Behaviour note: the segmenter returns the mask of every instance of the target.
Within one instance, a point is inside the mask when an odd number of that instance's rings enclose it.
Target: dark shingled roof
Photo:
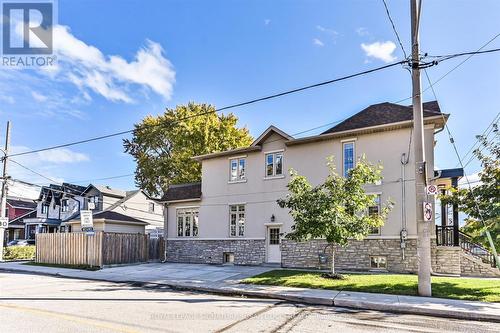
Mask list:
[[[323,134],[334,133],[344,131],[357,129],[411,120],[413,119],[412,106],[407,106],[386,102],[378,104],[372,105],[352,116],[335,126],[322,133]],[[424,112],[424,118],[439,115],[441,115],[441,111],[437,101],[433,101],[429,102],[423,103]]]
[[[30,201],[26,200],[8,199],[7,198],[7,203],[12,207],[26,209],[36,209],[37,207],[37,203],[31,200]]]
[[[163,195],[162,201],[175,201],[180,200],[197,199],[201,198],[201,183],[188,183],[186,184],[171,185],[168,189],[164,196]]]
[[[133,217],[116,212],[112,211],[100,211],[102,212],[93,213],[93,219],[102,219],[118,221],[131,222],[137,223],[150,224],[149,223]],[[75,220],[80,218],[80,214],[78,212],[78,214],[72,217],[71,220]]]

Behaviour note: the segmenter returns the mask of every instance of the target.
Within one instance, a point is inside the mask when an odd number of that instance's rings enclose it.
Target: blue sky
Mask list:
[[[159,114],[166,108],[191,101],[212,103],[218,107],[380,66],[394,59],[402,60],[403,55],[397,44],[381,0],[360,1],[98,1],[58,0],[58,29],[54,38],[60,66],[54,71],[0,69],[0,121],[2,141],[6,119],[12,121],[12,144],[15,151],[39,148],[128,129],[148,114]],[[255,137],[272,123],[291,134],[344,118],[371,104],[409,97],[411,89],[410,74],[399,66],[367,76],[234,110],[242,125],[248,127]],[[500,57],[496,54],[475,56],[435,86],[442,110],[451,114],[449,125],[462,155],[473,143],[475,134],[481,133],[495,116],[500,106]],[[424,0],[421,22],[421,51],[436,55],[476,50],[500,31],[500,1],[434,1]],[[55,180],[78,181],[133,173],[135,166],[133,160],[122,152],[121,137],[71,147],[67,150],[17,157],[18,161]],[[388,0],[388,4],[405,48],[409,53],[409,1]],[[440,133],[436,147],[436,165],[441,168],[456,167],[457,161],[445,134]],[[434,81],[458,63],[460,59],[446,62],[427,70]],[[44,179],[12,165],[12,173],[15,177],[37,183],[47,183]],[[96,182],[123,188],[133,188],[133,177]],[[467,171],[472,174],[480,168],[475,161]],[[486,48],[500,47],[499,37]],[[424,100],[433,100],[430,90]]]

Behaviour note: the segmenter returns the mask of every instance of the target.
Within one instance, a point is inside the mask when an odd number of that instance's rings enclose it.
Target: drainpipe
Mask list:
[[[402,259],[405,260],[405,251],[407,235],[407,229],[406,206],[406,177],[405,173],[406,167],[409,161],[409,156],[405,152],[401,156],[401,181],[402,185],[401,190],[402,197],[401,210],[402,228],[400,233],[401,241]]]
[[[168,225],[168,204],[166,203],[165,202],[163,211],[164,223],[164,229],[163,233],[164,241],[164,259],[160,262],[165,263],[166,263],[167,259],[167,245]]]

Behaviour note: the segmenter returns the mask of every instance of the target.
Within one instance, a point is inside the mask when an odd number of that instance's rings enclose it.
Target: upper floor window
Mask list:
[[[230,205],[230,237],[244,237],[245,225],[245,205]]]
[[[353,142],[346,142],[344,143],[343,144],[343,173],[344,177],[347,177],[348,175],[349,170],[353,169],[355,165],[355,143]]]
[[[61,211],[64,212],[68,212],[69,210],[69,200],[67,199],[62,199],[61,202]]]
[[[155,211],[155,204],[152,202],[150,202],[148,207],[148,211],[151,213],[154,213]]]
[[[49,209],[49,205],[45,203],[43,203],[41,207],[41,213],[43,214],[47,214]]]
[[[283,152],[273,152],[275,153],[270,153],[266,154],[266,177],[270,177],[283,175]]]
[[[99,196],[90,196],[92,197],[88,197],[88,209],[98,209],[99,200]]]
[[[198,237],[199,223],[198,219],[199,213],[199,208],[182,208],[177,210],[177,237]]]
[[[371,206],[368,207],[368,214],[371,216],[376,215],[374,216],[380,215],[381,207],[381,198],[380,194],[377,194],[375,198],[375,205]],[[370,232],[371,235],[379,235],[380,233],[380,228],[378,227],[374,227]]]
[[[246,158],[233,158],[235,159],[230,159],[230,181],[241,181],[246,179]]]

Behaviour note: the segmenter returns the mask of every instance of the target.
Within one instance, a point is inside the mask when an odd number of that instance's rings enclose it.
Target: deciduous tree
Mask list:
[[[226,115],[216,113],[214,105],[190,103],[186,105],[180,105],[173,109],[167,109],[163,115],[145,117],[141,123],[135,125],[132,139],[124,140],[124,150],[133,156],[137,164],[135,175],[136,184],[150,195],[162,196],[170,184],[194,182],[201,181],[201,165],[192,159],[193,156],[200,155],[237,148],[248,145],[253,141],[247,129],[237,127],[238,118],[231,113]]]
[[[291,179],[288,185],[289,194],[284,198],[278,200],[279,207],[288,208],[294,220],[292,231],[284,237],[297,241],[302,241],[325,238],[332,248],[332,263],[331,270],[332,276],[336,278],[334,263],[334,245],[346,246],[349,239],[362,239],[368,235],[372,229],[383,225],[386,217],[392,207],[391,201],[381,205],[380,214],[368,214],[368,207],[376,205],[375,196],[366,193],[364,186],[378,182],[382,179],[381,174],[382,166],[371,164],[364,159],[359,160],[355,167],[349,171],[347,177],[343,177],[336,172],[332,158],[328,161],[329,174],[324,183],[316,186],[311,185],[304,176],[298,175],[295,171],[291,170]]]

